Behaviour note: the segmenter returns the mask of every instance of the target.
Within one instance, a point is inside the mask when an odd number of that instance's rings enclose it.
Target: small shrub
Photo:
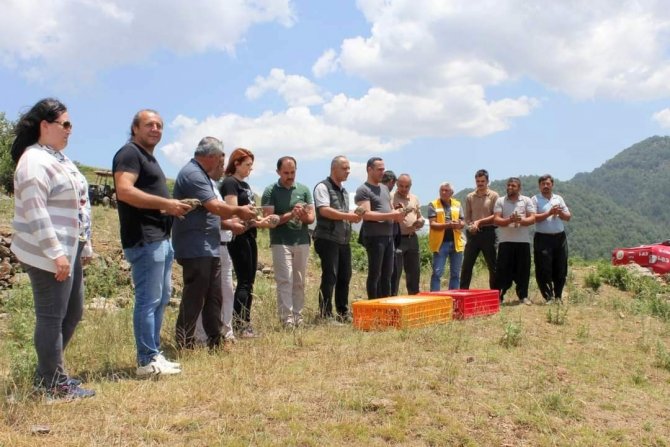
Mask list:
[[[516,347],[520,345],[522,337],[522,329],[520,324],[512,322],[506,322],[503,328],[503,334],[499,342],[501,346],[507,348]]]
[[[550,304],[548,307],[546,315],[547,321],[548,323],[558,325],[562,325],[566,324],[567,320],[568,306],[559,302]]]
[[[368,267],[367,256],[366,250],[362,245],[358,243],[358,234],[353,232],[350,243],[352,260],[352,270],[359,272],[366,272]]]
[[[576,335],[578,340],[582,341],[583,342],[589,339],[590,335],[590,329],[588,325],[584,324],[583,324],[579,326],[579,327]]]
[[[587,302],[595,291],[587,291],[581,288],[576,288],[569,293],[569,300],[565,300],[571,304],[583,304]]]
[[[646,331],[645,331],[640,334],[640,335],[636,340],[636,344],[635,344],[637,349],[643,352],[648,353],[652,350],[652,345],[649,339],[649,337]]]
[[[584,283],[586,287],[592,289],[596,293],[602,285],[602,281],[600,275],[596,272],[592,271],[584,278]]]
[[[420,258],[420,263],[422,271],[423,270],[427,269],[432,271],[432,261],[433,255],[428,246],[428,234],[423,234],[418,237],[419,242]],[[479,263],[477,263],[475,268],[479,267]],[[483,256],[478,257],[483,259]]]
[[[30,394],[34,380],[37,361],[37,356],[34,348],[26,349],[20,347],[15,344],[8,343],[10,354],[10,360],[11,364],[10,373],[10,379],[5,384],[5,394],[13,394],[16,398],[22,393],[17,393],[17,390],[22,390],[23,393]]]
[[[579,407],[580,407],[579,403],[574,398],[572,390],[565,388],[561,388],[553,392],[546,394],[542,399],[541,404],[544,409],[559,416],[575,419],[579,419],[580,415]]]
[[[8,355],[10,365],[8,378],[3,384],[5,394],[12,395],[14,399],[21,400],[31,393],[25,390],[31,390],[35,371],[36,355],[33,345],[33,339],[35,319],[31,286],[26,284],[9,291],[9,296],[4,306],[4,311],[8,313],[7,336],[4,346]]]
[[[118,262],[109,262],[102,258],[99,258],[85,268],[84,273],[85,277],[84,281],[85,291],[85,296],[88,298],[102,297],[109,298],[117,297],[121,289],[130,287],[131,281],[131,277],[130,273],[121,269]]]
[[[645,385],[648,383],[648,379],[644,374],[643,372],[639,371],[638,371],[631,375],[631,381],[634,385],[641,386]]]
[[[597,266],[597,274],[602,278],[605,283],[617,288],[622,291],[630,290],[630,288],[633,276],[629,271],[622,267],[602,263]]]
[[[8,291],[9,297],[4,305],[4,311],[9,315],[8,326],[10,338],[18,347],[27,349],[31,347],[35,321],[34,308],[32,290],[29,285],[24,285],[10,291]]]
[[[654,294],[653,297],[649,298],[647,302],[650,314],[659,318],[664,321],[670,321],[670,300],[665,296],[658,294]]]

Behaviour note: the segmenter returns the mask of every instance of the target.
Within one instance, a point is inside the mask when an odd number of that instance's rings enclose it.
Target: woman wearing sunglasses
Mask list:
[[[76,399],[94,396],[95,392],[80,387],[81,381],[69,377],[64,367],[63,352],[83,314],[83,285],[82,260],[90,259],[92,253],[90,240],[91,218],[87,181],[72,161],[62,153],[73,128],[65,105],[54,99],[48,98],[40,101],[20,118],[15,128],[16,137],[11,148],[12,159],[17,163],[14,178],[15,201],[14,232],[11,248],[29,276],[33,292],[36,320],[34,341],[37,354],[36,387],[46,395],[47,399]]]

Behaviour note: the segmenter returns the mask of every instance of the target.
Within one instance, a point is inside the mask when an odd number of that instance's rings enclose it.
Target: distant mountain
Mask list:
[[[564,197],[574,217],[566,224],[571,256],[579,256],[586,259],[609,258],[612,249],[616,247],[633,246],[661,241],[670,238],[670,137],[653,136],[638,143],[623,151],[590,173],[580,173],[568,181],[555,181],[554,192]],[[522,176],[523,194],[531,196],[538,193],[537,184],[538,176]],[[504,195],[506,179],[491,182],[491,188]],[[458,192],[455,196],[462,200],[471,189]]]

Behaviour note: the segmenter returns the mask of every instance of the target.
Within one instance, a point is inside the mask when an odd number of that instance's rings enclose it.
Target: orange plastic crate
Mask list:
[[[449,296],[453,298],[453,319],[464,319],[498,313],[500,309],[499,291],[487,289],[474,289],[468,290],[460,289],[458,290],[448,290],[432,292],[421,292],[418,296]]]
[[[353,302],[353,326],[362,330],[379,330],[389,328],[397,328],[402,329],[417,328],[440,323],[446,323],[452,319],[453,310],[451,297],[405,296],[400,296],[363,301]]]

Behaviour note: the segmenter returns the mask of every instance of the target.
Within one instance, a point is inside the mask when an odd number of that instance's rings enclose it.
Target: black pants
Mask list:
[[[494,227],[489,226],[474,234],[467,232],[467,241],[464,251],[464,255],[460,279],[460,285],[461,289],[469,289],[471,281],[473,268],[480,251],[483,254],[487,267],[489,275],[489,289],[496,289],[496,282],[495,278],[496,272],[496,233]]]
[[[392,286],[391,295],[394,296],[398,294],[400,279],[404,269],[406,282],[406,287],[408,295],[415,295],[419,293],[420,273],[420,256],[418,238],[415,234],[408,236],[401,236],[399,239],[400,243],[395,250],[395,257],[394,274],[392,280]]]
[[[534,259],[536,279],[538,286],[543,297],[547,300],[554,298],[561,298],[567,275],[568,247],[565,231],[557,234],[549,234],[535,233],[534,238]]]
[[[251,310],[253,289],[256,276],[257,264],[257,245],[255,237],[249,233],[235,236],[232,241],[228,243],[228,250],[231,257],[237,280],[237,284],[234,297],[233,316],[233,326],[238,331],[250,323],[250,314]]]
[[[352,275],[351,256],[351,249],[349,244],[340,244],[333,241],[322,239],[315,239],[314,246],[316,252],[320,258],[322,274],[319,295],[319,309],[321,317],[333,317],[332,301],[333,289],[335,293],[335,307],[338,315],[345,316],[348,314],[348,300],[350,279]]]
[[[363,236],[363,244],[366,250],[368,258],[368,274],[366,284],[368,299],[371,299],[390,296],[391,292],[391,276],[393,271],[394,259],[394,245],[392,236]]]
[[[516,285],[516,293],[519,300],[528,298],[528,290],[530,275],[531,258],[530,255],[530,243],[503,242],[498,245],[498,252],[496,268],[496,289],[500,290],[500,299],[502,301],[506,292],[511,286],[513,281]]]
[[[184,287],[176,324],[176,343],[179,348],[194,348],[196,339],[194,335],[198,317],[202,312],[202,324],[207,337],[209,347],[216,347],[221,341],[222,322],[221,315],[222,301],[221,268],[220,257],[202,257],[176,260],[183,268]]]

